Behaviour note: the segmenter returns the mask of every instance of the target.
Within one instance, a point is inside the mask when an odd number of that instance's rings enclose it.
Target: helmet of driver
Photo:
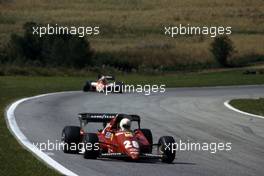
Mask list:
[[[127,131],[131,129],[131,120],[127,118],[123,118],[120,122],[120,129],[123,131]]]

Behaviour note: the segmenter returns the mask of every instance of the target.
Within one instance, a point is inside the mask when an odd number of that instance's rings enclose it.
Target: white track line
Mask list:
[[[253,117],[260,118],[264,119],[264,116],[257,115],[245,112],[235,108],[229,104],[230,100],[228,100],[224,102],[224,105],[228,108],[239,113],[244,114],[242,115],[247,115]]]
[[[57,93],[53,93],[40,95],[32,97],[21,99],[17,101],[10,105],[6,112],[6,119],[9,129],[23,147],[32,153],[47,164],[47,165],[61,173],[61,174],[69,176],[76,176],[78,175],[63,166],[59,163],[46,154],[40,150],[29,141],[19,128],[16,122],[15,116],[14,112],[18,105],[26,101],[42,97],[55,94],[63,93],[65,92],[59,92]]]

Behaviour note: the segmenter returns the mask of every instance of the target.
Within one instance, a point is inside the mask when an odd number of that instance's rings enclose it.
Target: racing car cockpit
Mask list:
[[[103,123],[103,128],[105,129],[100,129],[100,131],[105,131],[105,130],[109,131],[116,132],[120,130],[120,123],[122,119],[128,119],[132,122],[137,122],[137,127],[132,126],[134,127],[131,129],[140,129],[140,117],[137,115],[133,115],[114,113],[81,113],[79,114],[80,126],[83,130],[85,126],[90,122],[99,122]]]
[[[125,129],[122,129],[122,126],[124,126],[126,128],[125,126],[128,125],[128,124],[123,124],[121,123],[125,123],[126,120],[128,120],[130,124],[128,128],[127,126],[127,130],[131,130],[132,125],[131,124],[135,125],[133,127],[138,129],[140,128],[140,117],[137,115],[118,114],[117,114],[116,118],[112,120],[109,126],[110,127],[109,129],[113,131],[121,131]],[[138,125],[136,126],[138,127],[134,127],[136,125],[135,124],[131,122],[136,121]]]

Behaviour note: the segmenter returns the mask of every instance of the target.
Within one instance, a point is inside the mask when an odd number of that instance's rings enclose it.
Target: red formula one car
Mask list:
[[[89,91],[104,92],[106,91],[111,92],[118,93],[122,93],[123,91],[122,87],[124,86],[124,83],[119,81],[116,81],[114,76],[110,76],[98,75],[98,77],[97,81],[86,81],[85,85],[83,87],[83,91],[85,92]]]
[[[65,153],[82,153],[86,159],[107,158],[114,158],[118,159],[125,158],[130,160],[149,159],[159,159],[163,162],[168,163],[172,163],[175,158],[176,152],[175,150],[171,150],[170,146],[175,142],[174,138],[170,136],[164,136],[160,138],[157,144],[153,144],[153,142],[151,130],[147,129],[140,129],[140,117],[137,115],[132,115],[112,113],[79,113],[80,126],[65,126],[62,132],[62,142],[65,144],[63,149]],[[104,128],[103,129],[99,129],[97,133],[87,133],[88,124],[92,122],[102,123]],[[153,153],[154,146],[157,148],[156,153]]]

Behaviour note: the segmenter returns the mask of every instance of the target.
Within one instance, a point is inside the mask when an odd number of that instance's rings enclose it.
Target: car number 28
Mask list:
[[[131,147],[138,148],[139,148],[139,145],[137,141],[131,141],[128,140],[124,141],[124,143],[126,149],[129,148],[133,148]]]

